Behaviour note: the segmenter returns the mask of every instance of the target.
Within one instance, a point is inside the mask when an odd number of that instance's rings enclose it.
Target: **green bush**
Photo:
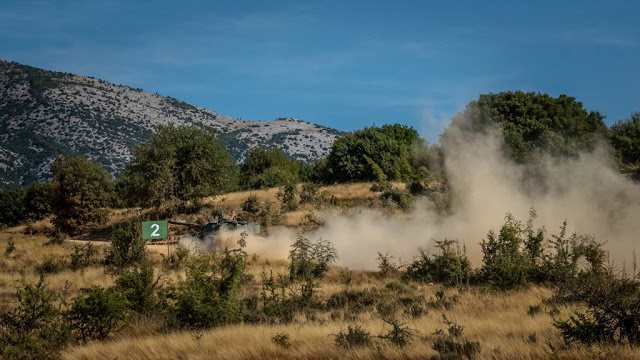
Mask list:
[[[75,297],[72,302],[70,309],[66,311],[65,316],[71,327],[76,334],[77,338],[85,342],[92,340],[105,340],[111,333],[120,331],[125,325],[128,319],[128,301],[121,293],[95,286],[97,287],[87,288],[81,290],[82,294]]]
[[[108,213],[106,207],[110,204],[113,194],[114,185],[108,173],[99,165],[81,156],[61,156],[55,160],[52,166],[53,183],[51,207],[55,216],[52,222],[56,228],[65,233],[72,235],[80,234],[93,226],[105,223],[108,218]]]
[[[576,280],[565,293],[565,299],[577,302],[583,305],[580,310],[575,311],[567,320],[560,320],[554,321],[554,325],[560,330],[565,341],[569,343],[576,342],[587,344],[604,343],[627,344],[633,346],[640,346],[640,284],[636,278],[621,277],[612,270],[603,273],[591,272],[578,275]]]
[[[439,254],[430,255],[425,251],[420,249],[421,255],[410,264],[407,267],[403,277],[406,280],[416,281],[428,283],[434,282],[438,282],[448,286],[467,284],[471,277],[471,266],[466,254],[466,249],[460,246],[457,240],[450,240],[446,239],[441,241],[436,241],[436,248],[440,250]]]
[[[297,209],[299,205],[299,203],[296,196],[298,191],[297,192],[297,187],[295,183],[291,183],[284,186],[279,190],[277,194],[277,198],[282,202],[282,208],[287,211],[293,211]]]
[[[291,245],[291,249],[289,253],[289,276],[291,281],[300,280],[305,280],[311,278],[322,278],[329,269],[329,266],[338,259],[337,251],[331,242],[327,240],[320,239],[314,243],[303,236],[299,235],[296,241]]]
[[[138,263],[144,260],[145,254],[144,243],[141,236],[141,227],[139,221],[133,221],[117,227],[113,230],[112,234],[111,245],[107,253],[106,264],[118,269]]]
[[[0,314],[0,356],[5,359],[56,359],[60,357],[60,353],[70,340],[70,330],[60,315],[61,311],[55,304],[56,300],[52,292],[47,289],[42,275],[37,284],[28,284],[23,281],[22,286],[17,292],[18,306],[13,311]]]
[[[154,310],[158,302],[156,295],[156,291],[158,284],[159,278],[154,279],[154,270],[151,263],[144,261],[131,269],[123,271],[115,281],[115,290],[124,295],[130,309],[138,313],[145,314],[149,313]]]
[[[234,250],[227,250],[219,257],[204,254],[193,258],[186,271],[186,279],[180,283],[172,296],[175,302],[172,308],[172,312],[175,317],[175,326],[196,329],[200,329],[236,323],[243,319],[243,305],[238,295],[240,287],[245,280],[245,270],[247,255],[241,248]]]

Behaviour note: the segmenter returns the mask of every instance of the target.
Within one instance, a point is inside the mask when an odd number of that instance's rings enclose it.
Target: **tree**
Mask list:
[[[611,126],[609,135],[610,143],[614,150],[614,153],[623,166],[627,166],[636,167],[640,166],[640,112],[634,112],[630,118],[623,121],[620,121]]]
[[[53,221],[54,226],[61,231],[72,235],[76,235],[85,231],[91,226],[106,222],[108,215],[106,208],[111,202],[114,185],[107,172],[99,165],[87,159],[83,156],[61,156],[55,160],[52,166],[53,181],[52,198],[51,206],[55,217]]]
[[[581,151],[593,149],[608,132],[602,116],[599,112],[585,110],[582,104],[573,97],[562,95],[556,98],[546,94],[531,92],[527,93],[520,91],[506,91],[498,93],[482,94],[477,100],[469,103],[463,113],[457,115],[442,136],[442,142],[445,146],[454,127],[470,133],[483,133],[499,124],[504,140],[504,150],[507,155],[519,163],[533,162],[542,152],[560,157],[575,156]]]
[[[133,159],[123,174],[131,179],[128,192],[137,194],[144,204],[158,207],[169,201],[184,202],[218,194],[222,192],[231,190],[236,187],[238,180],[236,167],[228,153],[216,138],[213,130],[192,126],[176,126],[171,124],[158,126],[157,131],[149,141],[131,149]]]
[[[246,161],[241,167],[241,183],[243,187],[257,189],[266,188],[270,188],[287,184],[300,182],[300,173],[302,166],[300,161],[297,161],[289,157],[280,149],[265,149],[257,147],[250,150]]]
[[[405,125],[395,124],[378,127],[370,127],[350,133],[336,140],[327,159],[326,170],[329,174],[325,177],[338,182],[363,181],[378,181],[383,177],[389,180],[409,180],[414,172],[411,166],[412,145],[420,139],[416,130]]]

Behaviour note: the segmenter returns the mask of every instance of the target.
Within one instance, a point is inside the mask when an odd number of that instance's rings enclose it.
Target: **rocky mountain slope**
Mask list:
[[[130,159],[129,148],[149,138],[158,124],[199,124],[213,129],[235,159],[241,163],[250,148],[260,146],[272,148],[279,147],[294,158],[305,160],[315,160],[327,154],[333,142],[341,133],[337,130],[290,118],[280,118],[273,121],[245,121],[236,119],[174,99],[93,78],[43,70],[20,64],[0,60],[0,188],[23,186],[31,182],[45,180],[49,175],[50,165],[58,155],[81,153],[100,163],[115,177],[119,174]]]

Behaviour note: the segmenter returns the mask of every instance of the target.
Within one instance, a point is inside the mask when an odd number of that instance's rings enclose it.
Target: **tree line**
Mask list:
[[[0,191],[0,224],[9,226],[40,219],[52,213],[56,215],[54,226],[65,233],[76,234],[105,221],[107,207],[169,207],[178,211],[203,198],[241,189],[261,189],[310,182],[321,184],[370,181],[379,185],[378,191],[387,189],[390,181],[407,182],[412,190],[420,190],[431,181],[446,182],[441,148],[439,144],[430,145],[411,127],[398,124],[368,127],[347,134],[337,139],[326,157],[313,163],[292,159],[279,149],[253,148],[242,165],[237,166],[211,129],[190,125],[176,126],[160,125],[151,139],[131,149],[132,159],[120,178],[115,181],[97,164],[82,156],[60,156],[52,165],[52,181],[42,184],[33,184],[24,189]],[[556,98],[546,94],[517,91],[509,91],[493,94],[485,94],[468,104],[463,112],[456,115],[440,138],[444,144],[454,130],[478,135],[499,128],[504,139],[502,152],[517,163],[534,165],[545,155],[560,157],[572,157],[601,145],[608,146],[613,158],[621,170],[637,178],[640,174],[640,113],[633,113],[629,119],[616,122],[608,129],[602,115],[596,111],[588,111],[573,97],[562,95]]]

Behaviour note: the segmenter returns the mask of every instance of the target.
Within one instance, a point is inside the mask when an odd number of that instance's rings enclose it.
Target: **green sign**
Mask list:
[[[143,221],[142,224],[142,236],[143,240],[166,239],[168,236],[168,230],[167,221]]]

